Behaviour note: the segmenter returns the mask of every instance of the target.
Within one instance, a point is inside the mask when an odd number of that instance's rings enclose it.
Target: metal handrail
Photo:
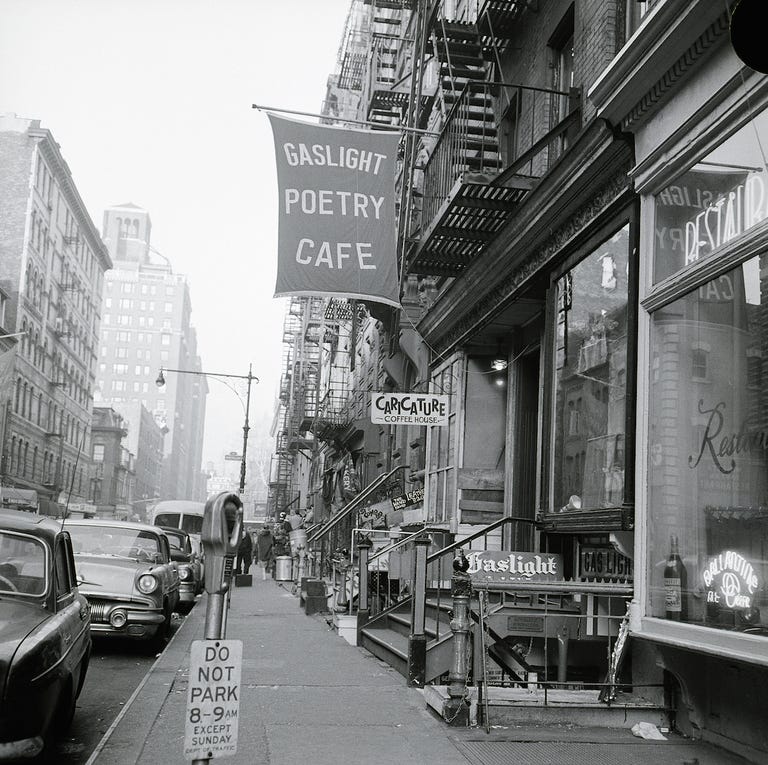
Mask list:
[[[471,535],[460,540],[456,541],[427,557],[427,564],[433,562],[448,552],[464,546],[469,543],[506,524],[512,522],[518,522],[535,524],[535,520],[531,519],[513,516],[507,516],[492,523]]]
[[[562,592],[598,595],[631,596],[634,592],[633,586],[628,584],[597,582],[583,582],[572,580],[562,580],[564,581],[514,582],[507,581],[481,582],[471,582],[474,590],[498,591],[545,592]]]
[[[420,535],[432,531],[445,531],[441,528],[432,528],[425,526],[394,542],[389,545],[378,550],[368,558],[368,563],[370,563],[382,555],[395,551]]]
[[[337,515],[332,518],[315,534],[307,539],[307,545],[325,536],[344,519],[347,518],[354,509],[358,508],[362,501],[367,498],[376,489],[395,474],[399,470],[409,468],[409,465],[399,465],[389,472],[385,474],[380,475],[346,505]]]

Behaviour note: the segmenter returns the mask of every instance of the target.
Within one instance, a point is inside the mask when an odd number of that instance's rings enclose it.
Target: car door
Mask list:
[[[63,640],[67,667],[73,678],[79,679],[80,666],[90,647],[90,623],[88,602],[78,593],[73,554],[70,536],[67,532],[63,532],[56,537],[53,562],[54,574],[55,620]]]
[[[166,573],[163,577],[164,586],[164,590],[173,611],[177,609],[179,595],[180,581],[177,568],[172,564],[171,559],[170,546],[167,538],[164,533],[159,536],[160,547]]]

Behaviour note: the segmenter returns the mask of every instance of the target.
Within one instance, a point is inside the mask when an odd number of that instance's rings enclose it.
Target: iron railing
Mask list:
[[[562,151],[564,124],[571,125],[577,112],[574,93],[500,82],[468,81],[463,87],[450,111],[425,168],[423,183],[422,228],[427,227],[450,196],[452,189],[465,173],[473,173],[490,184],[510,165],[536,147],[535,155],[526,157],[525,167],[518,167],[518,174],[535,179],[542,177]],[[499,116],[497,105],[502,94],[505,111]]]

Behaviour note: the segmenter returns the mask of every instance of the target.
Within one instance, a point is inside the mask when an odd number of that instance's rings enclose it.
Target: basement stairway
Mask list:
[[[600,691],[570,676],[561,687],[546,687],[536,682],[545,679],[543,669],[529,664],[523,644],[530,638],[516,634],[502,634],[487,627],[487,653],[489,670],[501,673],[502,685],[495,679],[488,689],[489,718],[496,724],[536,723],[589,725],[617,728],[628,728],[640,721],[652,722],[659,726],[670,724],[660,688],[643,688],[619,690],[610,704],[600,700]],[[450,592],[431,590],[427,596],[425,626],[427,645],[424,695],[426,703],[442,715],[448,698],[447,677],[453,662],[453,636],[450,628],[451,608]],[[408,599],[372,618],[359,632],[358,644],[409,679],[409,642],[412,600]],[[516,619],[523,623],[530,618],[530,607],[503,608],[511,625]],[[478,703],[477,678],[471,679],[467,698],[470,704]],[[479,621],[477,601],[473,598],[470,614],[476,631]]]

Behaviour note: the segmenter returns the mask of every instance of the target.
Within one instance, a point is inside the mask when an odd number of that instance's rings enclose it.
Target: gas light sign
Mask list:
[[[449,398],[448,394],[402,393],[373,393],[371,401],[371,422],[379,424],[395,424],[444,426],[448,424],[449,406]]]

